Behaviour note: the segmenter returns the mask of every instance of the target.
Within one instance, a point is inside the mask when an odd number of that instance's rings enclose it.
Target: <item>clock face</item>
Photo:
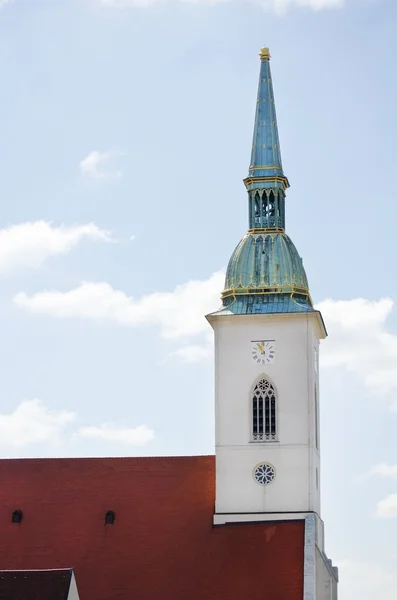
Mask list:
[[[255,362],[259,364],[270,364],[274,362],[275,358],[275,340],[263,340],[261,341],[252,341],[252,357]]]

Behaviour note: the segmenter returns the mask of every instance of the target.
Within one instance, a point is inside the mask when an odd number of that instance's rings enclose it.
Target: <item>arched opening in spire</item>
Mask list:
[[[280,228],[284,229],[284,207],[285,199],[284,192],[280,189],[275,188],[269,189],[254,190],[249,193],[249,229],[267,229]]]
[[[256,192],[254,198],[254,214],[253,227],[260,227],[261,225],[261,211],[260,207],[261,203],[261,200],[259,192]]]
[[[274,227],[275,225],[274,214],[275,216],[275,195],[272,189],[269,194],[264,194],[264,197],[266,197],[266,206],[264,214],[265,216],[265,225],[267,228]]]

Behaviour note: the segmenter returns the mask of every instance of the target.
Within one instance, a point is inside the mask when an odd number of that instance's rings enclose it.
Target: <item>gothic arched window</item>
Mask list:
[[[272,384],[264,378],[254,388],[252,400],[252,441],[257,442],[275,441],[277,437],[276,420],[276,393]]]

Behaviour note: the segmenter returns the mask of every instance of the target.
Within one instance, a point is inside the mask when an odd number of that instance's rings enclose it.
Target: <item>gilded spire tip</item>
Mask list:
[[[263,47],[260,52],[259,57],[260,55],[261,60],[268,60],[271,58],[269,48],[267,47]]]

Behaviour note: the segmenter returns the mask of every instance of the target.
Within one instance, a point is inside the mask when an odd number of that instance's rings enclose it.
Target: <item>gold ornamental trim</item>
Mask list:
[[[259,55],[261,60],[270,60],[271,57],[269,48],[267,47],[263,47],[260,52]]]

